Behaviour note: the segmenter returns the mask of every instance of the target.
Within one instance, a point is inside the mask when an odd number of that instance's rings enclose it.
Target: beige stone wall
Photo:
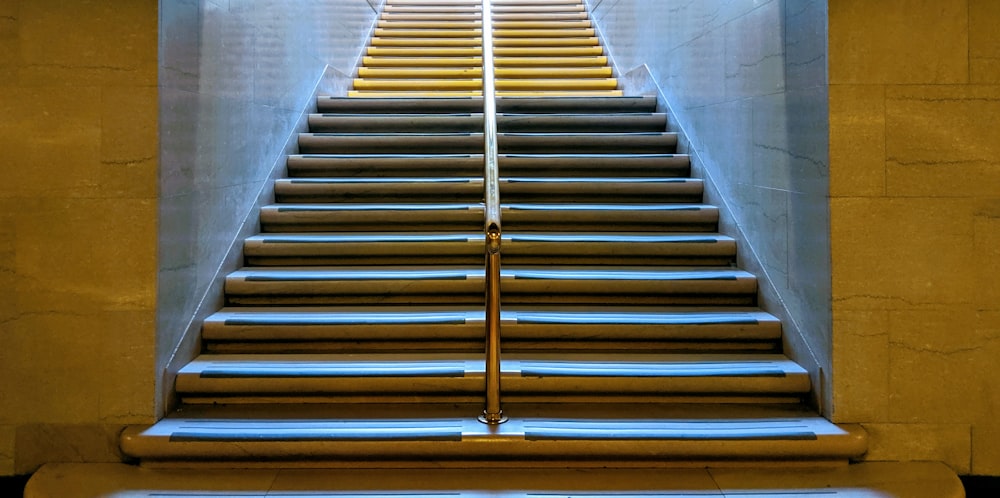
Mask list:
[[[1000,86],[1000,2],[989,0],[902,0],[890,2],[836,0],[829,2],[831,235],[834,332],[834,421],[863,423],[873,437],[868,458],[874,460],[944,460],[961,473],[1000,475],[1000,288]]]
[[[0,345],[0,475],[28,472],[45,460],[69,461],[115,459],[116,431],[122,424],[151,422],[153,418],[154,350],[157,259],[157,2],[153,0],[114,1],[0,0]]]

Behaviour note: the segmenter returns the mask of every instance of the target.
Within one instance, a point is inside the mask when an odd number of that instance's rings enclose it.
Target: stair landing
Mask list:
[[[206,497],[233,496],[261,498],[278,496],[286,498],[363,496],[367,498],[456,498],[506,497],[514,498],[597,497],[634,498],[642,497],[699,498],[711,497],[770,498],[806,497],[827,498],[961,498],[966,495],[957,476],[941,463],[867,463],[827,469],[782,468],[742,469],[397,469],[390,472],[366,469],[280,470],[275,469],[203,470],[151,469],[118,464],[48,464],[35,474],[25,490],[24,498],[145,497]]]

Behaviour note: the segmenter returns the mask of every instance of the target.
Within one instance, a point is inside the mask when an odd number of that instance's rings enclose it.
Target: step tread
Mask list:
[[[408,113],[422,114],[426,113],[481,112],[483,108],[483,97],[477,97],[399,98],[367,98],[328,96],[319,96],[317,100],[317,107],[319,112],[359,112],[386,113],[390,112],[395,114]]]
[[[181,378],[194,377],[205,379],[235,379],[248,378],[267,379],[409,377],[482,377],[486,365],[481,354],[429,353],[384,354],[202,354],[182,368],[178,374]],[[670,378],[721,377],[742,378],[808,376],[804,369],[781,354],[650,354],[634,353],[598,354],[576,353],[527,353],[513,352],[504,356],[500,370],[505,377],[595,377],[631,379],[654,377]],[[178,384],[178,390],[186,387],[183,382]],[[422,386],[413,386],[415,392]],[[517,387],[508,387],[513,392]]]
[[[431,242],[452,242],[459,243],[474,242],[483,243],[484,237],[483,233],[427,232],[422,233],[406,232],[390,232],[376,233],[282,233],[260,234],[248,237],[246,241],[256,244],[325,244],[348,243],[408,243]],[[707,243],[713,244],[734,242],[733,238],[725,235],[708,233],[688,234],[669,233],[661,234],[635,233],[608,233],[506,232],[503,236],[504,241],[564,244],[568,243],[639,244],[684,244]]]
[[[368,405],[364,407],[327,405],[190,407],[149,427],[129,427],[121,438],[125,454],[150,460],[184,459],[197,455],[201,460],[306,459],[313,460],[438,460],[571,459],[577,461],[609,459],[638,461],[762,459],[842,459],[860,456],[865,450],[865,433],[857,426],[839,427],[803,408],[762,405],[747,406],[727,405],[541,405],[508,403],[504,411],[511,419],[498,427],[481,424],[472,417],[482,408],[477,405]]]
[[[711,307],[687,307],[659,308],[635,306],[589,306],[585,308],[570,306],[552,307],[506,306],[500,313],[505,341],[529,341],[562,340],[596,341],[595,346],[611,340],[627,341],[714,340],[772,341],[780,338],[781,328],[777,317],[756,308]],[[440,340],[482,340],[485,314],[481,308],[453,306],[362,307],[323,307],[270,308],[236,307],[224,308],[210,316],[204,321],[203,338],[214,341],[307,340],[412,340],[430,337]]]
[[[483,267],[473,267],[430,265],[400,266],[379,265],[374,266],[340,267],[291,267],[245,268],[230,273],[226,279],[252,281],[346,281],[379,280],[482,279]],[[753,274],[742,270],[722,267],[673,267],[658,269],[643,267],[617,267],[605,265],[567,266],[544,265],[540,266],[507,266],[501,269],[501,279],[552,280],[589,280],[600,281],[623,280],[629,281],[740,280],[754,280]]]

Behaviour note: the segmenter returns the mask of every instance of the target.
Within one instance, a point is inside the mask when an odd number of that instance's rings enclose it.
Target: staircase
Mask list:
[[[735,267],[736,243],[718,232],[718,208],[702,203],[703,182],[689,177],[689,157],[680,154],[653,97],[622,96],[580,0],[493,0],[491,37],[495,55],[500,186],[503,228],[501,381],[506,424],[480,424],[484,386],[483,7],[480,0],[388,0],[349,97],[322,97],[299,141],[300,154],[288,157],[288,176],[274,184],[276,202],[260,209],[261,233],[245,241],[245,267],[226,277],[226,307],[204,321],[204,352],[179,372],[175,386],[182,408],[152,427],[132,427],[122,436],[122,450],[147,466],[401,467],[579,467],[724,466],[761,462],[840,464],[865,452],[865,437],[859,428],[834,426],[801,403],[811,388],[808,373],[781,353],[779,320],[757,307],[756,277]]]
[[[260,233],[244,241],[244,267],[225,278],[225,306],[202,324],[203,353],[178,372],[175,388],[180,404],[176,412],[150,427],[130,427],[121,435],[121,451],[140,464],[47,464],[30,480],[25,498],[282,496],[395,498],[732,496],[770,498],[798,496],[961,498],[962,486],[952,470],[935,463],[847,463],[866,452],[866,436],[858,426],[834,426],[803,404],[812,386],[806,371],[781,353],[781,322],[757,306],[757,279],[736,267],[736,242],[718,231],[719,210],[703,201],[703,183],[694,177],[653,96],[623,96],[580,0],[387,0],[351,91],[347,97],[321,97],[283,177],[274,184],[275,202],[260,209]],[[486,144],[496,144],[502,226],[499,314],[502,352],[499,368],[504,424],[481,424],[488,365],[486,358],[484,195],[495,176],[484,173]]]

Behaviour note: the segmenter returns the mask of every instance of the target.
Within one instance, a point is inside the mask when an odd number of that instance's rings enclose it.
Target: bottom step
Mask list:
[[[819,464],[842,463],[865,453],[866,435],[858,426],[839,427],[810,412],[797,407],[721,405],[579,405],[507,404],[506,413],[511,419],[498,427],[481,424],[474,418],[482,407],[457,404],[408,405],[397,404],[363,406],[322,405],[277,407],[260,405],[188,407],[149,428],[132,427],[123,434],[122,449],[127,455],[141,459],[143,463],[188,466],[191,462],[286,467],[324,467],[357,466],[361,461],[370,466],[517,466],[531,460],[531,465],[563,466],[570,462],[590,466],[690,466],[769,461]]]
[[[961,498],[965,494],[956,474],[941,463],[902,463],[880,462],[821,469],[787,469],[765,468],[720,469],[464,469],[374,470],[370,469],[318,470],[285,469],[201,470],[148,469],[120,464],[47,464],[33,476],[24,494],[25,498],[166,497],[204,498],[225,496],[302,498],[358,496],[368,498],[611,498],[707,498],[780,498],[799,497],[832,498]]]

